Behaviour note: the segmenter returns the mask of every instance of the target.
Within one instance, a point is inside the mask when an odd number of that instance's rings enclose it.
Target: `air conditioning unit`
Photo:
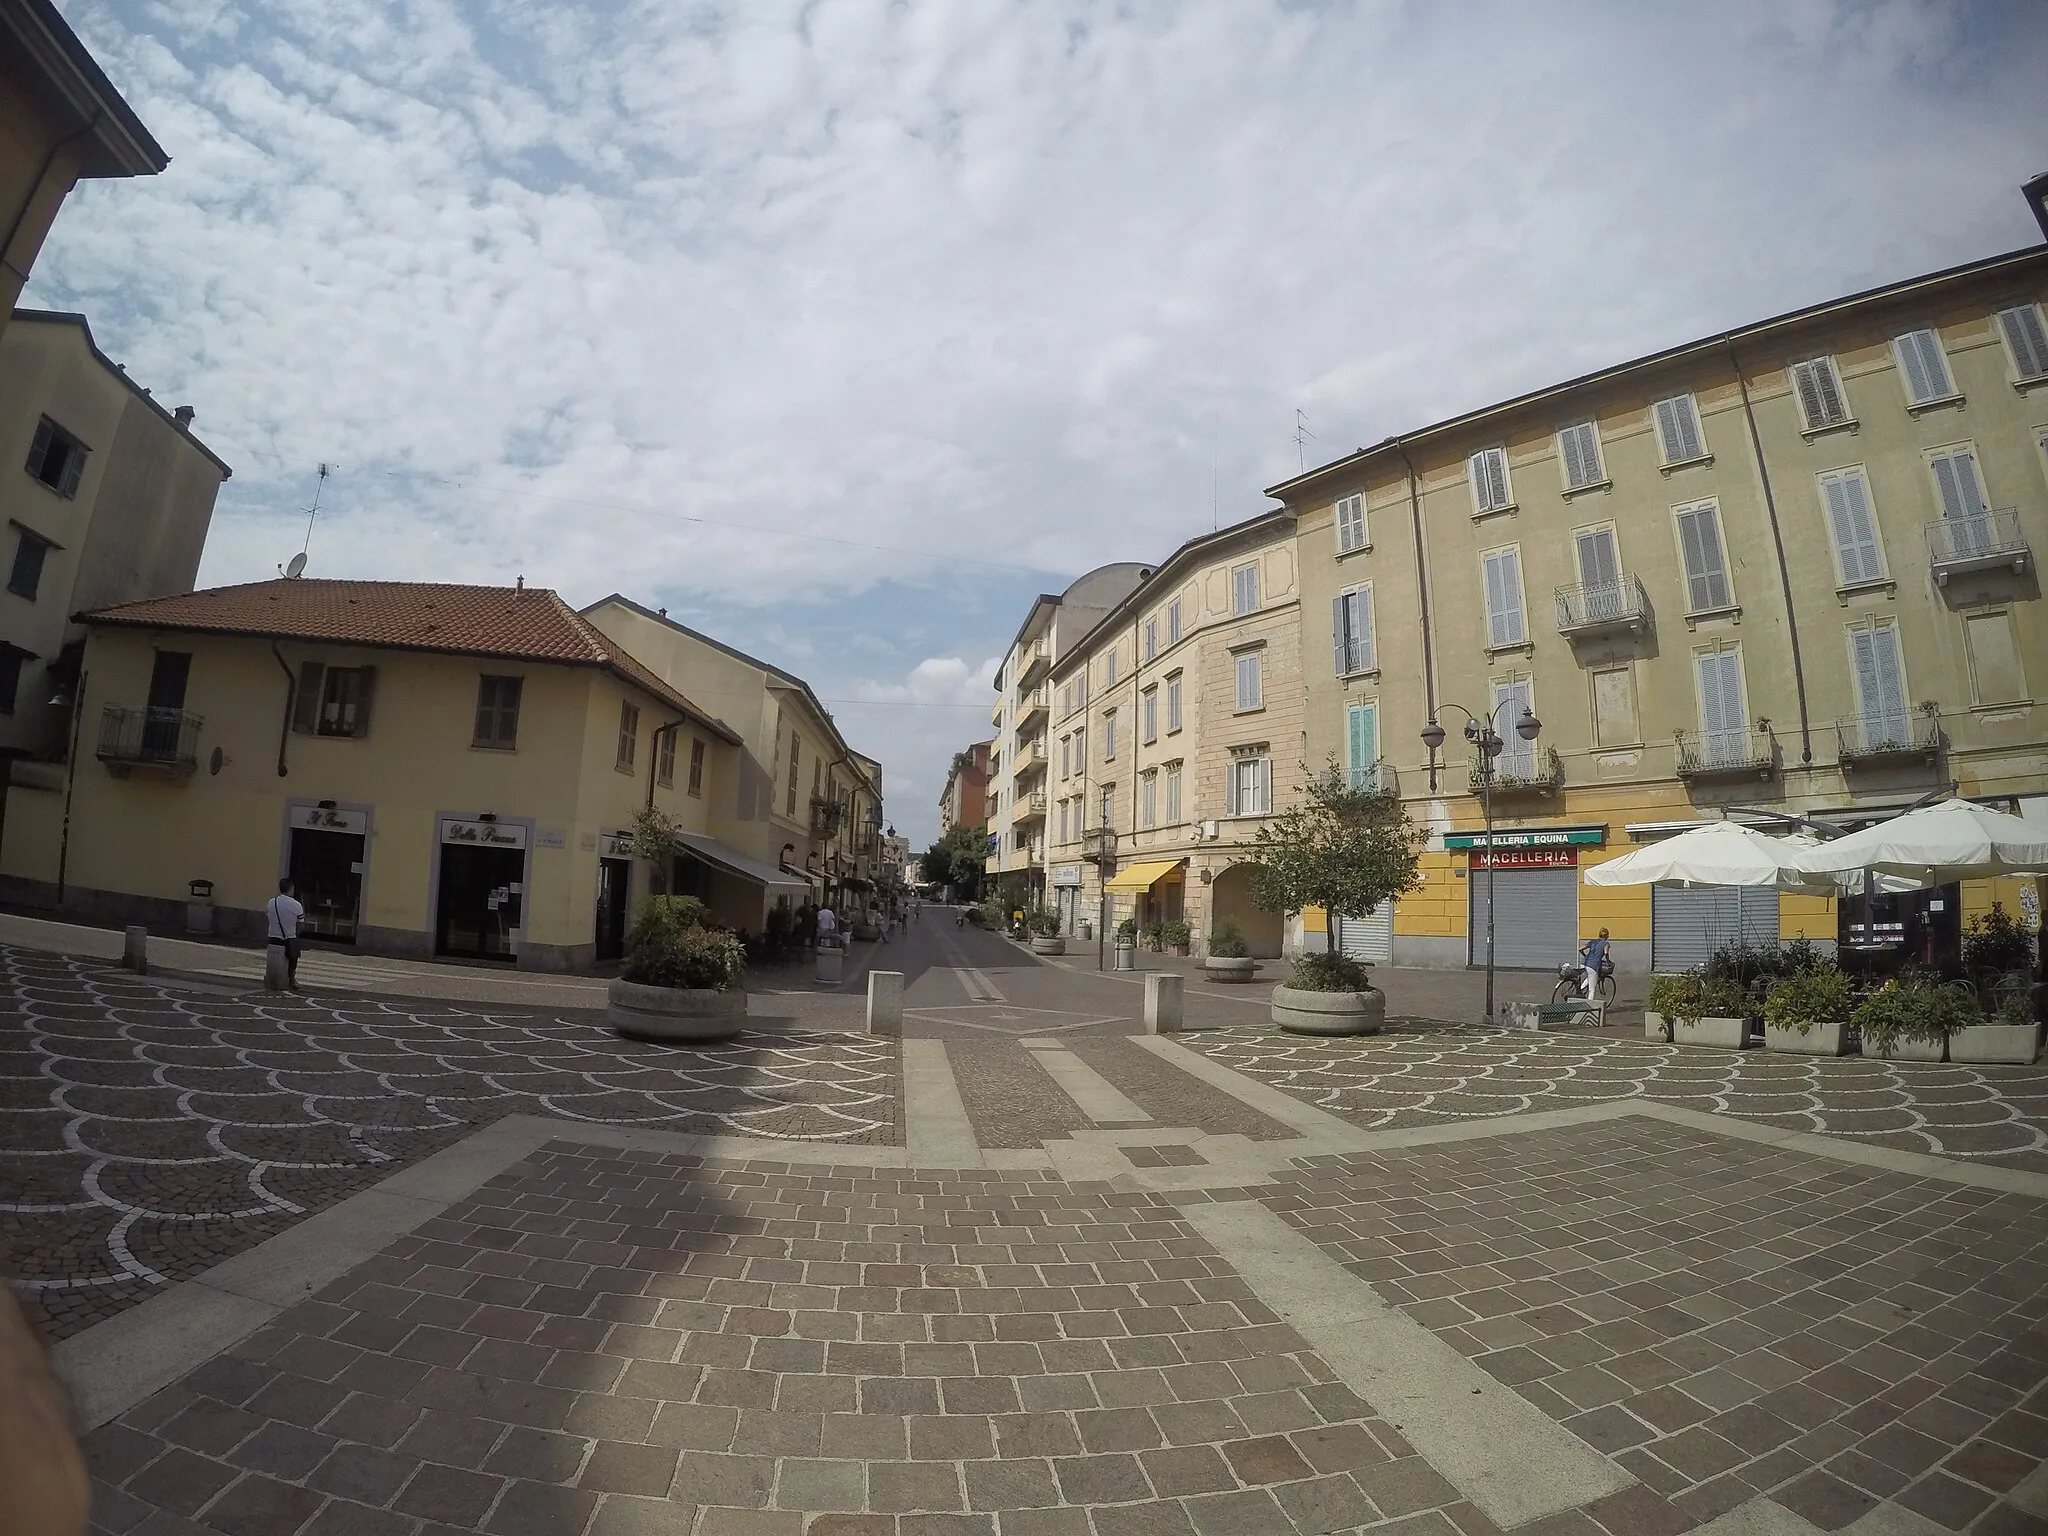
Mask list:
[[[1201,831],[1204,839],[1213,841],[1219,838],[1220,834],[1219,823],[1215,820],[1204,820],[1201,825]]]

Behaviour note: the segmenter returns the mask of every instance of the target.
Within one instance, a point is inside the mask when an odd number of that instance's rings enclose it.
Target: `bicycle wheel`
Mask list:
[[[1574,979],[1566,977],[1559,980],[1553,992],[1553,1004],[1578,997],[1578,984]]]
[[[1600,994],[1602,1002],[1606,1005],[1611,1006],[1615,1003],[1618,992],[1617,982],[1614,976],[1606,975],[1601,978],[1600,985]]]

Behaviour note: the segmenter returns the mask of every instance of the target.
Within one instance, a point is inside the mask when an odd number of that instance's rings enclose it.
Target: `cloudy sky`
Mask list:
[[[314,575],[544,583],[580,604],[620,588],[809,676],[858,745],[884,759],[893,820],[922,844],[950,751],[987,731],[988,675],[1031,597],[1106,559],[1158,559],[1183,538],[1266,506],[1259,489],[1296,470],[1295,410],[1307,413],[1309,463],[1461,410],[1744,320],[2038,240],[2016,186],[2048,163],[2048,5],[1824,0],[1643,4],[780,0],[271,0],[64,0],[64,10],[174,159],[161,178],[88,185],[69,204],[23,302],[86,311],[102,346],[161,398],[194,403],[201,435],[231,462],[201,580],[261,579],[300,548],[318,463],[333,464],[310,554]]]

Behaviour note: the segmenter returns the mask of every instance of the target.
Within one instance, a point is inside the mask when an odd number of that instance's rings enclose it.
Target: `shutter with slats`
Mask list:
[[[1348,710],[1347,725],[1350,779],[1353,790],[1371,788],[1372,771],[1377,760],[1377,709],[1371,705],[1354,705]]]
[[[1934,331],[1922,329],[1902,335],[1894,339],[1894,351],[1905,378],[1909,402],[1919,404],[1946,397],[1952,393],[1944,356]]]
[[[1730,600],[1726,572],[1714,509],[1710,506],[1679,512],[1678,519],[1688,583],[1688,599],[1691,612],[1702,612],[1728,606]]]
[[[1596,428],[1593,423],[1581,423],[1565,429],[1558,435],[1564,463],[1568,488],[1577,489],[1598,483],[1601,479]]]
[[[1362,547],[1365,542],[1365,517],[1362,494],[1341,498],[1336,504],[1337,545],[1340,552],[1349,552]]]
[[[55,489],[62,496],[68,498],[75,496],[82,476],[86,453],[82,446],[68,443],[61,478]]]
[[[1823,482],[1828,518],[1845,586],[1882,579],[1884,572],[1877,532],[1864,478],[1859,472],[1831,477]]]
[[[1693,400],[1690,395],[1682,395],[1657,402],[1655,409],[1661,447],[1667,464],[1682,463],[1702,457],[1702,442]]]
[[[1372,600],[1372,589],[1366,586],[1351,594],[1353,608],[1351,628],[1353,672],[1368,672],[1376,669]]]
[[[1523,739],[1516,727],[1522,715],[1531,708],[1532,690],[1529,680],[1493,684],[1493,727],[1503,739],[1503,748],[1496,761],[1497,772],[1511,777],[1532,778],[1535,772],[1536,748],[1534,743]]]
[[[1486,449],[1472,456],[1467,464],[1476,510],[1483,512],[1501,509],[1508,504],[1505,456],[1502,449]]]
[[[1847,418],[1831,359],[1817,358],[1795,365],[1793,371],[1794,381],[1806,426],[1809,430],[1841,422]]]
[[[1697,658],[1702,730],[1709,761],[1718,764],[1736,760],[1742,755],[1746,734],[1746,717],[1742,695],[1739,655],[1733,651],[1701,653]]]
[[[1908,739],[1903,682],[1895,628],[1874,626],[1853,631],[1851,638],[1864,743],[1868,747],[1888,742],[1904,744]]]
[[[1525,638],[1521,601],[1517,550],[1509,549],[1484,556],[1486,592],[1491,644],[1496,647],[1520,644]]]
[[[1987,505],[1973,452],[1965,450],[1942,455],[1930,461],[1944,520],[1948,524],[1951,546],[1957,553],[1976,553],[1989,550],[1994,544]]]
[[[325,669],[324,664],[310,661],[302,664],[298,693],[295,701],[292,728],[296,733],[309,734],[317,732],[324,685]]]
[[[41,480],[44,465],[54,436],[54,426],[48,419],[40,419],[33,437],[30,450],[25,465],[26,472]]]
[[[1333,643],[1333,667],[1335,675],[1341,677],[1349,674],[1350,640],[1348,629],[1348,610],[1349,594],[1341,594],[1333,599],[1332,608]]]
[[[2048,328],[2044,328],[2039,308],[2032,303],[2000,312],[1998,318],[2015,365],[2017,377],[2024,380],[2048,376]]]

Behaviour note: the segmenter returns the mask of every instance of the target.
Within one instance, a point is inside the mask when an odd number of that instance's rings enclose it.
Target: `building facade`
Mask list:
[[[615,648],[548,590],[300,579],[191,593],[90,612],[76,719],[78,748],[57,791],[17,784],[9,793],[0,879],[10,898],[102,921],[143,922],[174,932],[186,925],[188,896],[209,893],[218,932],[260,939],[263,905],[285,876],[297,883],[311,939],[395,955],[493,960],[541,970],[580,966],[621,953],[631,902],[703,865],[697,885],[719,923],[758,930],[768,902],[806,889],[717,845],[708,808],[735,781],[738,736]],[[634,863],[633,820],[653,805],[684,830],[689,848],[672,872]]]
[[[69,696],[78,674],[86,633],[74,614],[192,590],[218,492],[231,470],[193,434],[191,408],[165,409],[98,350],[82,315],[19,310],[0,343],[0,517],[5,517],[9,579],[0,595],[0,758],[29,760],[18,771],[34,776],[37,764],[60,765],[68,748]]]
[[[1947,790],[2048,814],[2048,634],[2037,561],[2048,535],[2048,248],[2034,248],[1781,316],[1436,424],[1313,470],[1269,491],[1299,518],[1310,761],[1334,755],[1356,776],[1395,786],[1429,836],[1421,886],[1392,911],[1339,919],[1346,948],[1394,963],[1457,966],[1483,961],[1489,886],[1498,962],[1541,967],[1571,960],[1583,939],[1606,928],[1626,969],[1679,969],[1736,936],[1934,953],[1973,911],[2019,894],[2007,881],[1861,903],[1755,893],[1585,887],[1583,869],[1647,840],[1726,814],[1785,831],[1799,815],[1850,827]],[[1492,719],[1507,742],[1491,778],[1497,833],[1487,847],[1478,761],[1460,733],[1469,712]],[[1442,754],[1427,752],[1419,732],[1434,717],[1450,734]],[[1524,709],[1541,721],[1533,743],[1513,729]]]
[[[1305,718],[1300,591],[1293,514],[1275,511],[1189,542],[1175,552],[1048,668],[1045,785],[1050,902],[1061,914],[1063,932],[1110,931],[1126,916],[1143,928],[1157,922],[1186,921],[1198,952],[1219,920],[1235,921],[1255,955],[1279,955],[1286,937],[1283,917],[1257,909],[1249,900],[1247,854],[1267,815],[1300,791]]]
[[[1041,594],[1034,602],[996,674],[985,808],[988,833],[987,873],[998,897],[1014,909],[1045,901],[1048,884],[1046,833],[1049,800],[1046,786],[1050,692],[1046,680],[1052,667],[1152,573],[1150,567],[1132,563],[1104,565],[1078,578],[1059,595]]]
[[[947,781],[939,801],[939,830],[942,837],[956,826],[983,827],[987,821],[986,798],[990,752],[993,742],[976,742],[957,754],[949,768]]]

